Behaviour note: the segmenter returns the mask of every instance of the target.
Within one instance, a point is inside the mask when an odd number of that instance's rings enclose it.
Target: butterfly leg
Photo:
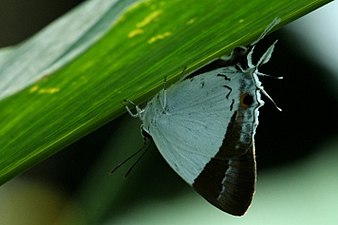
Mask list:
[[[125,108],[130,115],[131,117],[136,118],[140,118],[142,113],[143,113],[144,110],[140,108],[140,107],[130,100],[128,99],[127,99],[123,101],[123,104]],[[133,105],[134,107],[135,105],[136,113],[133,113],[130,109],[127,104],[128,104],[128,103]]]
[[[163,96],[161,104],[162,106],[163,111],[165,111],[167,98],[166,91],[167,91],[166,87],[167,77],[164,78],[163,91],[163,95],[161,96]]]

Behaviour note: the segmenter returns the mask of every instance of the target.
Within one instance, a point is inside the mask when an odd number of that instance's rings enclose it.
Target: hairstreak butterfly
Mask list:
[[[259,72],[258,68],[270,60],[276,42],[271,45],[260,58],[257,63],[253,63],[252,56],[256,44],[278,23],[280,19],[275,19],[256,41],[249,46],[236,48],[230,55],[224,56],[189,74],[176,83],[162,90],[149,101],[144,109],[137,106],[134,115],[126,105],[127,111],[134,117],[138,117],[142,122],[141,127],[146,136],[150,136],[165,159],[171,167],[175,171],[202,196],[209,202],[221,210],[233,215],[243,215],[251,203],[255,191],[256,175],[256,165],[255,158],[254,137],[258,121],[259,109],[264,103],[261,99],[261,92],[271,99],[264,90],[258,76],[266,75]]]

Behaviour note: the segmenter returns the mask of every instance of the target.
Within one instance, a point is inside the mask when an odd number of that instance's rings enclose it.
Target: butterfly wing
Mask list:
[[[243,105],[241,89],[243,75],[237,70],[230,71],[220,68],[215,71],[208,72],[185,80],[169,88],[165,94],[163,90],[147,105],[145,112],[144,127],[149,132],[160,152],[169,164],[186,182],[194,187],[196,191],[211,203],[222,210],[235,215],[240,215],[245,212],[251,201],[255,184],[255,164],[252,143],[255,126],[255,111],[258,106],[258,102],[254,101],[249,105]],[[162,99],[166,94],[166,104]]]
[[[195,180],[193,184],[194,189],[209,202],[221,210],[231,214],[239,216],[244,214],[251,203],[255,191],[256,175],[256,166],[254,150],[254,145],[252,144],[248,149],[244,146],[247,152],[240,156],[231,158],[225,157],[226,153],[221,151],[207,163],[203,170]]]
[[[160,91],[147,105],[143,122],[144,129],[148,130],[160,152],[175,171],[187,182],[191,185],[211,157],[215,156],[221,145],[229,122],[231,117],[234,112],[234,105],[238,103],[236,92],[224,87],[228,82],[221,77],[206,73],[181,82],[170,87],[166,92]],[[164,101],[166,97],[165,109],[163,109]]]

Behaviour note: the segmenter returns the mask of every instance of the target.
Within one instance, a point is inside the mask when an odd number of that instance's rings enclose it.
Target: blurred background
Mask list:
[[[252,206],[244,217],[239,218],[228,215],[210,205],[200,197],[171,170],[154,146],[149,149],[145,156],[125,180],[123,176],[133,163],[132,160],[114,174],[109,176],[110,169],[143,146],[139,130],[140,122],[124,115],[69,146],[52,157],[0,187],[0,224],[12,225],[67,224],[232,224],[338,224],[338,55],[338,2],[333,2],[285,26],[262,41],[262,50],[275,39],[279,40],[271,61],[261,69],[262,72],[278,76],[284,76],[284,80],[262,79],[265,89],[283,111],[279,112],[266,98],[260,114],[260,123],[256,136],[256,148],[258,167],[258,180],[256,194]],[[1,0],[0,5],[0,47],[15,45],[28,38],[81,2],[80,0],[62,0],[54,1],[32,0],[28,1],[12,0]]]

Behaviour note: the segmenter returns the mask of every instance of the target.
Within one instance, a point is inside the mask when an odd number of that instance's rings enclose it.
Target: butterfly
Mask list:
[[[170,167],[210,203],[221,210],[230,214],[239,216],[244,214],[250,205],[255,192],[256,176],[256,169],[254,137],[258,123],[259,108],[263,106],[264,102],[261,98],[261,92],[272,100],[266,92],[259,80],[259,76],[268,76],[258,71],[258,68],[269,61],[275,46],[275,41],[263,54],[256,64],[251,58],[257,43],[281,20],[275,19],[266,29],[258,39],[249,46],[236,48],[231,54],[217,59],[184,77],[178,82],[160,91],[142,108],[136,105],[136,113],[132,113],[127,105],[126,110],[134,117],[138,117],[142,122],[141,128],[144,136],[151,138]]]

